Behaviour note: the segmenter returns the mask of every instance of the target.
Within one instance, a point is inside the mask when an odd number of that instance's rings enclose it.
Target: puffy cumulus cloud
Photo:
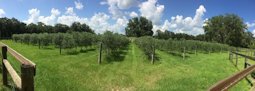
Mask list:
[[[54,25],[56,22],[57,16],[61,15],[60,14],[60,11],[58,9],[52,8],[51,11],[51,15],[49,16],[39,16],[38,21],[41,22],[42,22],[47,25]]]
[[[75,22],[85,23],[89,20],[87,18],[83,18],[75,15],[61,15],[63,16],[59,16],[57,20],[57,23],[65,24],[66,25],[71,26],[72,23]]]
[[[86,24],[87,24],[97,33],[104,33],[106,30],[111,31],[116,33],[120,33],[124,34],[124,30],[127,25],[128,21],[129,20],[125,17],[116,19],[115,23],[113,24],[108,23],[110,22],[110,18],[111,18],[110,16],[104,13],[96,13],[95,15],[91,17],[87,22],[86,20]]]
[[[104,13],[98,13],[96,14],[90,18],[90,20],[86,23],[97,33],[102,33],[107,30],[109,30],[109,28],[110,24],[108,23],[110,18],[111,17]]]
[[[65,15],[66,14],[72,15],[76,15],[74,12],[73,7],[69,7],[67,8],[66,9]]]
[[[3,17],[4,17],[5,13],[6,12],[2,9],[0,9],[0,18]]]
[[[37,23],[38,21],[39,16],[40,14],[40,10],[36,9],[38,8],[35,8],[31,9],[27,12],[29,12],[29,16],[28,20],[23,21],[28,24],[33,23]]]
[[[160,26],[154,25],[153,29],[154,31],[154,32],[159,29],[162,31],[168,30],[172,31],[176,33],[185,33],[193,35],[203,34],[204,32],[203,28],[204,22],[206,20],[203,20],[203,16],[206,11],[206,10],[203,5],[200,5],[198,9],[197,8],[196,13],[194,17],[193,18],[191,17],[184,17],[186,18],[182,17],[184,16],[178,15],[174,17],[171,17],[171,18],[170,22],[169,20],[165,20],[164,24],[162,25],[158,25]]]
[[[133,6],[135,6],[139,3],[138,2],[137,0],[108,0],[106,1],[100,2],[101,5],[103,5],[107,4],[111,6],[111,5],[115,5],[120,9],[127,9]]]
[[[112,14],[114,19],[123,18],[124,18],[125,12],[124,14],[122,10],[125,9],[127,9],[131,7],[135,6],[139,3],[138,2],[137,0],[108,0],[106,1],[100,2],[101,6],[102,5],[108,4],[109,5],[108,9],[110,13],[111,14]]]
[[[125,30],[124,32],[126,25],[127,27],[128,19],[127,20],[125,16],[124,18],[118,18],[115,24],[111,26],[110,25],[110,30],[112,30],[113,32],[122,33],[120,34],[125,34]]]
[[[74,2],[75,4],[75,8],[80,10],[83,9],[84,6],[83,5],[80,1],[76,1]]]
[[[164,9],[164,5],[161,5],[157,4],[157,0],[150,0],[146,1],[142,3],[139,5],[140,9],[139,10],[141,14],[141,16],[143,16],[147,18],[153,22],[153,24],[154,24],[158,25],[160,22],[160,20],[163,14]]]
[[[131,18],[136,17],[138,17],[138,14],[136,12],[132,11],[129,15]]]
[[[255,22],[252,23],[246,22],[247,27],[250,28],[255,27]]]
[[[254,38],[255,36],[255,28],[252,32],[253,36]]]

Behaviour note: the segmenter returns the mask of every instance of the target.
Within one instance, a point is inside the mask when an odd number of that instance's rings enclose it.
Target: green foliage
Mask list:
[[[111,53],[115,52],[120,49],[126,47],[128,45],[129,41],[125,36],[117,34],[118,33],[109,32],[111,31],[107,31],[101,36],[101,40],[103,44],[104,49],[108,52],[106,53]]]
[[[38,35],[33,33],[33,34],[30,35],[30,43],[34,45],[36,45],[37,44],[39,39]]]
[[[65,34],[65,36],[64,36],[62,44],[63,44],[63,48],[67,48],[70,49],[75,47],[76,45],[75,40],[73,36],[74,35],[69,34]]]
[[[152,36],[153,34],[152,28],[153,28],[152,22],[144,17],[137,17],[130,19],[128,25],[125,29],[126,35],[129,37],[135,37],[148,36]]]
[[[64,39],[64,34],[62,33],[58,33],[54,35],[53,41],[55,45],[59,47],[62,46],[62,43]]]
[[[40,36],[39,40],[40,38],[40,42],[42,46],[49,46],[52,41],[52,39],[51,35],[47,33],[44,33],[39,35]]]
[[[156,45],[155,41],[157,41],[152,37],[148,36],[144,36],[144,37],[137,38],[135,41],[135,42],[138,46],[140,48],[144,51],[145,55],[149,56],[148,57],[148,58],[152,55],[150,54],[154,54]]]
[[[244,42],[248,42],[247,41],[243,41],[243,39],[248,39],[250,38],[245,38],[246,36],[250,36],[245,34],[245,31],[247,28],[246,24],[244,23],[242,18],[234,14],[225,14],[227,15],[223,15],[215,16],[211,18],[207,21],[205,22],[204,31],[205,29],[206,40],[211,41],[215,41],[219,43],[230,44],[228,45],[239,47],[247,47],[247,44]],[[249,44],[251,43],[247,43]]]
[[[186,51],[190,51],[193,52],[197,51],[204,52],[216,52],[227,51],[229,50],[229,46],[224,44],[216,43],[207,42],[192,40],[177,40],[170,39],[166,40],[158,40],[156,41],[157,47],[160,50],[168,52],[178,52],[182,53],[184,49],[184,47]]]

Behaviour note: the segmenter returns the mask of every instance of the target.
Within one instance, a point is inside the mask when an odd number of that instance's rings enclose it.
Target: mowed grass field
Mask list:
[[[98,50],[91,50],[73,55],[64,54],[60,55],[58,48],[51,47],[39,49],[38,46],[16,43],[10,40],[2,40],[2,42],[8,45],[23,55],[37,64],[36,74],[35,79],[35,90],[40,91],[203,91],[207,90],[210,86],[222,79],[231,75],[238,71],[228,59],[228,53],[213,53],[209,54],[199,53],[198,55],[192,54],[188,54],[188,58],[183,61],[181,56],[176,56],[157,50],[156,53],[159,59],[153,66],[150,62],[140,49],[133,43],[130,44],[127,49],[123,51],[122,58],[110,61],[103,61],[101,65],[97,64]],[[230,90],[238,91],[242,91],[249,90],[249,84],[244,80],[243,80]],[[16,69],[20,68],[18,64],[14,62],[13,57],[7,56]]]

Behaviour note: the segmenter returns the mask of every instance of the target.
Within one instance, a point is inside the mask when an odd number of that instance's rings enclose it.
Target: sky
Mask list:
[[[97,33],[102,33],[107,30],[115,32],[125,34],[125,28],[129,20],[134,17],[142,16],[152,21],[153,25],[153,31],[159,30],[164,31],[171,31],[177,33],[185,33],[193,35],[204,34],[203,26],[205,21],[210,18],[214,16],[230,13],[231,14],[236,14],[242,18],[247,25],[249,31],[255,34],[255,11],[254,13],[255,5],[255,0],[0,0],[0,17],[6,17],[11,18],[13,17],[19,20],[28,24],[33,23],[42,22],[48,25],[55,25],[56,23],[60,23],[65,24],[70,26],[74,22],[86,23],[88,25]]]

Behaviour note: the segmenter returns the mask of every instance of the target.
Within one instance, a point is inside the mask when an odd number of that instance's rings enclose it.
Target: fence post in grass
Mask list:
[[[197,45],[195,48],[195,55],[197,55]]]
[[[245,61],[244,68],[248,67],[247,66],[246,63],[247,65],[247,58],[245,56]]]
[[[34,91],[34,67],[32,65],[22,64],[21,67],[21,80],[22,86],[21,87],[21,91]]]
[[[3,62],[4,59],[7,59],[7,46],[2,46],[2,75],[3,85],[7,86],[8,82],[7,81],[7,71],[6,67]]]
[[[230,51],[229,53],[229,60],[231,60],[231,55],[232,55]]]
[[[185,46],[183,49],[183,60],[185,60]]]
[[[155,48],[156,47],[152,46],[152,50],[151,57],[151,63],[154,64],[154,60]]]
[[[236,65],[237,67],[238,61],[238,55],[236,54]],[[236,52],[237,53],[238,53],[238,49],[236,47]]]
[[[100,42],[99,47],[99,53],[98,60],[98,64],[101,64],[102,51],[102,42]]]

